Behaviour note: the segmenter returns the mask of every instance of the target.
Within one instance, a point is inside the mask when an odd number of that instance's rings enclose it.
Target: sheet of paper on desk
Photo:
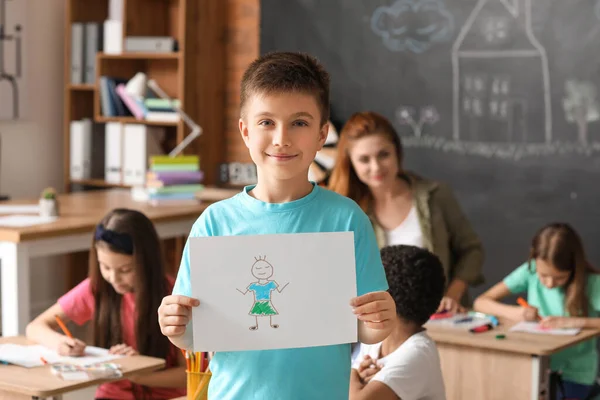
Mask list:
[[[39,345],[0,344],[0,360],[12,364],[28,368],[35,367],[43,365],[42,356],[49,364],[62,363],[66,363],[83,366],[110,361],[123,356],[109,354],[108,350],[92,346],[86,347],[85,355],[81,357],[71,357],[61,356],[56,352],[43,346]]]
[[[35,204],[0,204],[0,214],[16,214],[20,213],[33,214],[39,214],[40,210],[39,205]]]
[[[200,300],[200,307],[193,307],[194,346],[196,351],[242,351],[321,346],[355,342],[357,338],[357,321],[348,302],[356,295],[356,268],[354,256],[354,240],[352,231],[327,233],[275,234],[214,237],[195,237],[190,239],[190,260],[192,296]]]
[[[36,225],[48,223],[56,221],[57,217],[43,217],[35,215],[10,215],[6,216],[0,216],[0,226],[17,227],[23,227]]]
[[[570,328],[556,329],[542,328],[539,323],[535,322],[522,321],[510,328],[510,331],[517,332],[522,332],[539,334],[560,335],[575,335],[580,332],[580,328]]]

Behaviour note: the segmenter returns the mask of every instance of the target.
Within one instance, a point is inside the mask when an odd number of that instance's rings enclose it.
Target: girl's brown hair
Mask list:
[[[530,251],[530,261],[538,258],[550,264],[558,270],[571,272],[570,278],[564,288],[565,292],[565,307],[570,316],[588,316],[588,309],[589,301],[586,293],[587,277],[589,273],[598,273],[587,260],[581,239],[577,233],[568,223],[552,223],[539,230],[532,240]]]
[[[163,297],[169,294],[161,246],[157,233],[151,221],[143,214],[135,210],[123,209],[114,209],[105,216],[97,227],[90,252],[89,263],[89,275],[95,300],[95,312],[93,322],[94,345],[107,348],[123,342],[121,317],[121,306],[122,296],[102,277],[96,251],[97,247],[102,247],[117,253],[133,255],[134,260],[135,278],[134,290],[136,315],[127,315],[126,318],[135,318],[135,333],[138,350],[140,354],[166,359],[170,355],[170,360],[176,361],[176,353],[168,354],[173,350],[168,340],[160,331],[157,312]]]
[[[397,133],[390,122],[383,116],[374,112],[369,111],[365,112],[359,112],[352,115],[341,130],[337,150],[336,162],[331,174],[329,181],[328,188],[342,195],[350,198],[357,202],[364,212],[368,212],[372,200],[370,191],[367,185],[360,181],[351,162],[349,154],[349,149],[353,141],[366,137],[374,135],[381,135],[393,143],[399,163],[401,163],[403,152],[401,141]]]

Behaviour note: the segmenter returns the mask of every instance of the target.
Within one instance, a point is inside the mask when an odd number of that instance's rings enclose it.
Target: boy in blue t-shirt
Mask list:
[[[257,59],[246,70],[241,83],[241,116],[238,127],[257,169],[258,182],[229,199],[215,203],[204,211],[193,226],[189,237],[352,231],[354,235],[358,298],[347,299],[358,319],[359,341],[369,344],[377,343],[387,337],[396,314],[395,303],[387,291],[386,279],[372,228],[368,218],[352,200],[317,186],[308,180],[308,169],[316,154],[324,144],[328,130],[329,106],[329,75],[313,57],[298,53],[271,53]],[[335,400],[348,398],[350,371],[350,344],[317,347],[260,351],[218,352],[211,362],[212,379],[209,388],[209,398],[221,400],[238,399],[320,399]],[[185,247],[173,295],[165,297],[158,311],[162,332],[178,347],[188,349],[193,347],[191,308],[200,305],[200,300],[191,298],[189,240]]]

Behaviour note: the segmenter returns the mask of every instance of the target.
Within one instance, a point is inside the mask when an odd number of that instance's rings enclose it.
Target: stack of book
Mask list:
[[[159,98],[152,90],[147,87],[146,75],[142,73],[138,73],[132,79],[128,80],[119,77],[101,76],[99,88],[100,92],[100,102],[102,115],[106,117],[117,117],[132,116],[139,120],[168,123],[176,123],[180,121],[180,114],[176,111],[176,107],[181,107],[181,102],[178,98],[173,100]]]
[[[150,166],[146,178],[146,184],[142,192],[134,193],[134,198],[147,201],[151,203],[180,202],[189,202],[196,201],[195,194],[203,189],[201,182],[203,178],[203,174],[199,167],[199,157],[195,155],[188,155],[173,157],[164,155],[150,157]]]
[[[172,122],[177,122],[180,120],[180,116],[177,112],[174,107],[181,107],[180,101],[177,99],[171,101],[167,99],[163,99],[154,97],[146,97],[143,102],[143,106],[146,110],[145,119],[149,121]]]

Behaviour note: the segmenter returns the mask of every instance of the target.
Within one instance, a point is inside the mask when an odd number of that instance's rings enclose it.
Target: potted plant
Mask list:
[[[39,201],[40,211],[40,216],[45,217],[58,217],[58,203],[56,197],[56,193],[55,188],[49,187],[44,189],[42,193]]]

